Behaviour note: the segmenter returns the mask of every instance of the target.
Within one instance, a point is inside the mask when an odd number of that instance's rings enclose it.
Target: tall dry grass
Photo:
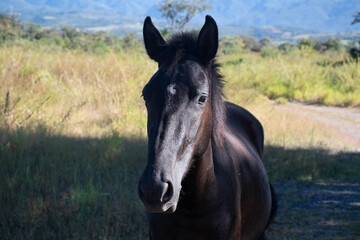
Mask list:
[[[102,136],[116,131],[126,135],[144,135],[145,121],[145,111],[141,97],[141,90],[155,69],[155,64],[148,60],[146,56],[140,52],[129,52],[120,54],[110,53],[101,56],[80,52],[61,51],[49,52],[41,49],[37,51],[18,47],[0,49],[0,65],[1,69],[0,76],[0,105],[3,109],[4,124],[9,128],[24,127],[30,127],[40,123],[52,130],[66,135],[81,136]]]
[[[44,48],[34,49],[27,49],[20,47],[3,47],[0,52],[0,85],[0,108],[2,108],[2,124],[8,128],[29,127],[41,124],[58,133],[76,136],[101,136],[108,135],[115,131],[127,136],[132,135],[145,136],[146,116],[144,105],[140,96],[142,88],[156,70],[156,64],[148,59],[143,51],[129,51],[117,53],[112,52],[102,55],[97,55],[76,51],[48,51]],[[328,55],[305,52],[297,55],[280,55],[264,58],[257,54],[247,53],[220,56],[218,60],[223,64],[221,71],[225,78],[227,99],[241,105],[250,106],[259,95],[274,99],[294,100],[334,105],[359,106],[360,102],[360,65],[353,62],[346,62],[344,56],[340,54]],[[258,112],[260,119],[262,113]]]

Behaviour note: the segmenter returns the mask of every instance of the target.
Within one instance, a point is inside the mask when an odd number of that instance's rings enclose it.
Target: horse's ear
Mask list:
[[[205,23],[200,32],[198,37],[197,44],[197,49],[198,55],[202,61],[207,62],[214,58],[217,52],[218,46],[218,30],[217,25],[215,21],[211,16],[207,15]]]
[[[166,46],[166,42],[165,41],[158,30],[154,25],[150,17],[147,17],[144,22],[143,31],[143,36],[146,50],[150,58],[158,62],[160,62],[162,53]]]

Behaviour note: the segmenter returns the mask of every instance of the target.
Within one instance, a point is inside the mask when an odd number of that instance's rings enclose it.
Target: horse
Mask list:
[[[218,29],[215,20],[210,16],[206,16],[205,23],[198,34],[185,32],[174,35],[169,41],[165,41],[149,16],[145,19],[143,27],[143,39],[148,56],[158,63],[158,69],[143,89],[142,93],[147,110],[147,127],[148,143],[147,164],[138,182],[138,194],[146,209],[146,214],[149,226],[149,240],[203,239],[210,240],[265,239],[265,230],[275,216],[277,205],[275,194],[267,176],[262,160],[264,140],[262,124],[247,110],[232,103],[224,101],[223,78],[219,73],[220,65],[216,63],[215,58],[218,48]]]

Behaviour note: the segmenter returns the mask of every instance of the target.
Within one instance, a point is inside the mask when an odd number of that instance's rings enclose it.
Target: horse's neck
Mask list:
[[[211,141],[210,141],[206,151],[203,155],[194,160],[194,163],[188,174],[183,182],[183,186],[182,191],[184,194],[181,198],[182,204],[181,204],[185,211],[188,207],[192,208],[197,205],[201,205],[205,202],[209,200],[206,199],[209,198],[209,194],[212,194],[214,190],[215,180],[212,149]]]
[[[214,170],[213,160],[212,147],[211,142],[210,142],[206,151],[202,156],[195,160],[196,161],[194,166],[195,176],[195,183],[197,195],[197,199],[201,200],[209,191],[212,187],[214,183],[215,179]]]

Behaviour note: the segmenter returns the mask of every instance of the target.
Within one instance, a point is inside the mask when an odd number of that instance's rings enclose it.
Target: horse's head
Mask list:
[[[204,154],[209,146],[212,132],[212,106],[211,63],[216,54],[218,46],[218,31],[215,21],[208,15],[205,23],[197,37],[192,34],[182,34],[176,35],[166,43],[148,16],[144,23],[143,33],[145,45],[148,55],[159,64],[158,70],[143,89],[143,95],[148,113],[147,131],[148,135],[148,157],[146,167],[140,179],[138,191],[140,198],[149,212],[164,212],[171,213],[176,210],[181,190],[181,184],[197,156]]]

